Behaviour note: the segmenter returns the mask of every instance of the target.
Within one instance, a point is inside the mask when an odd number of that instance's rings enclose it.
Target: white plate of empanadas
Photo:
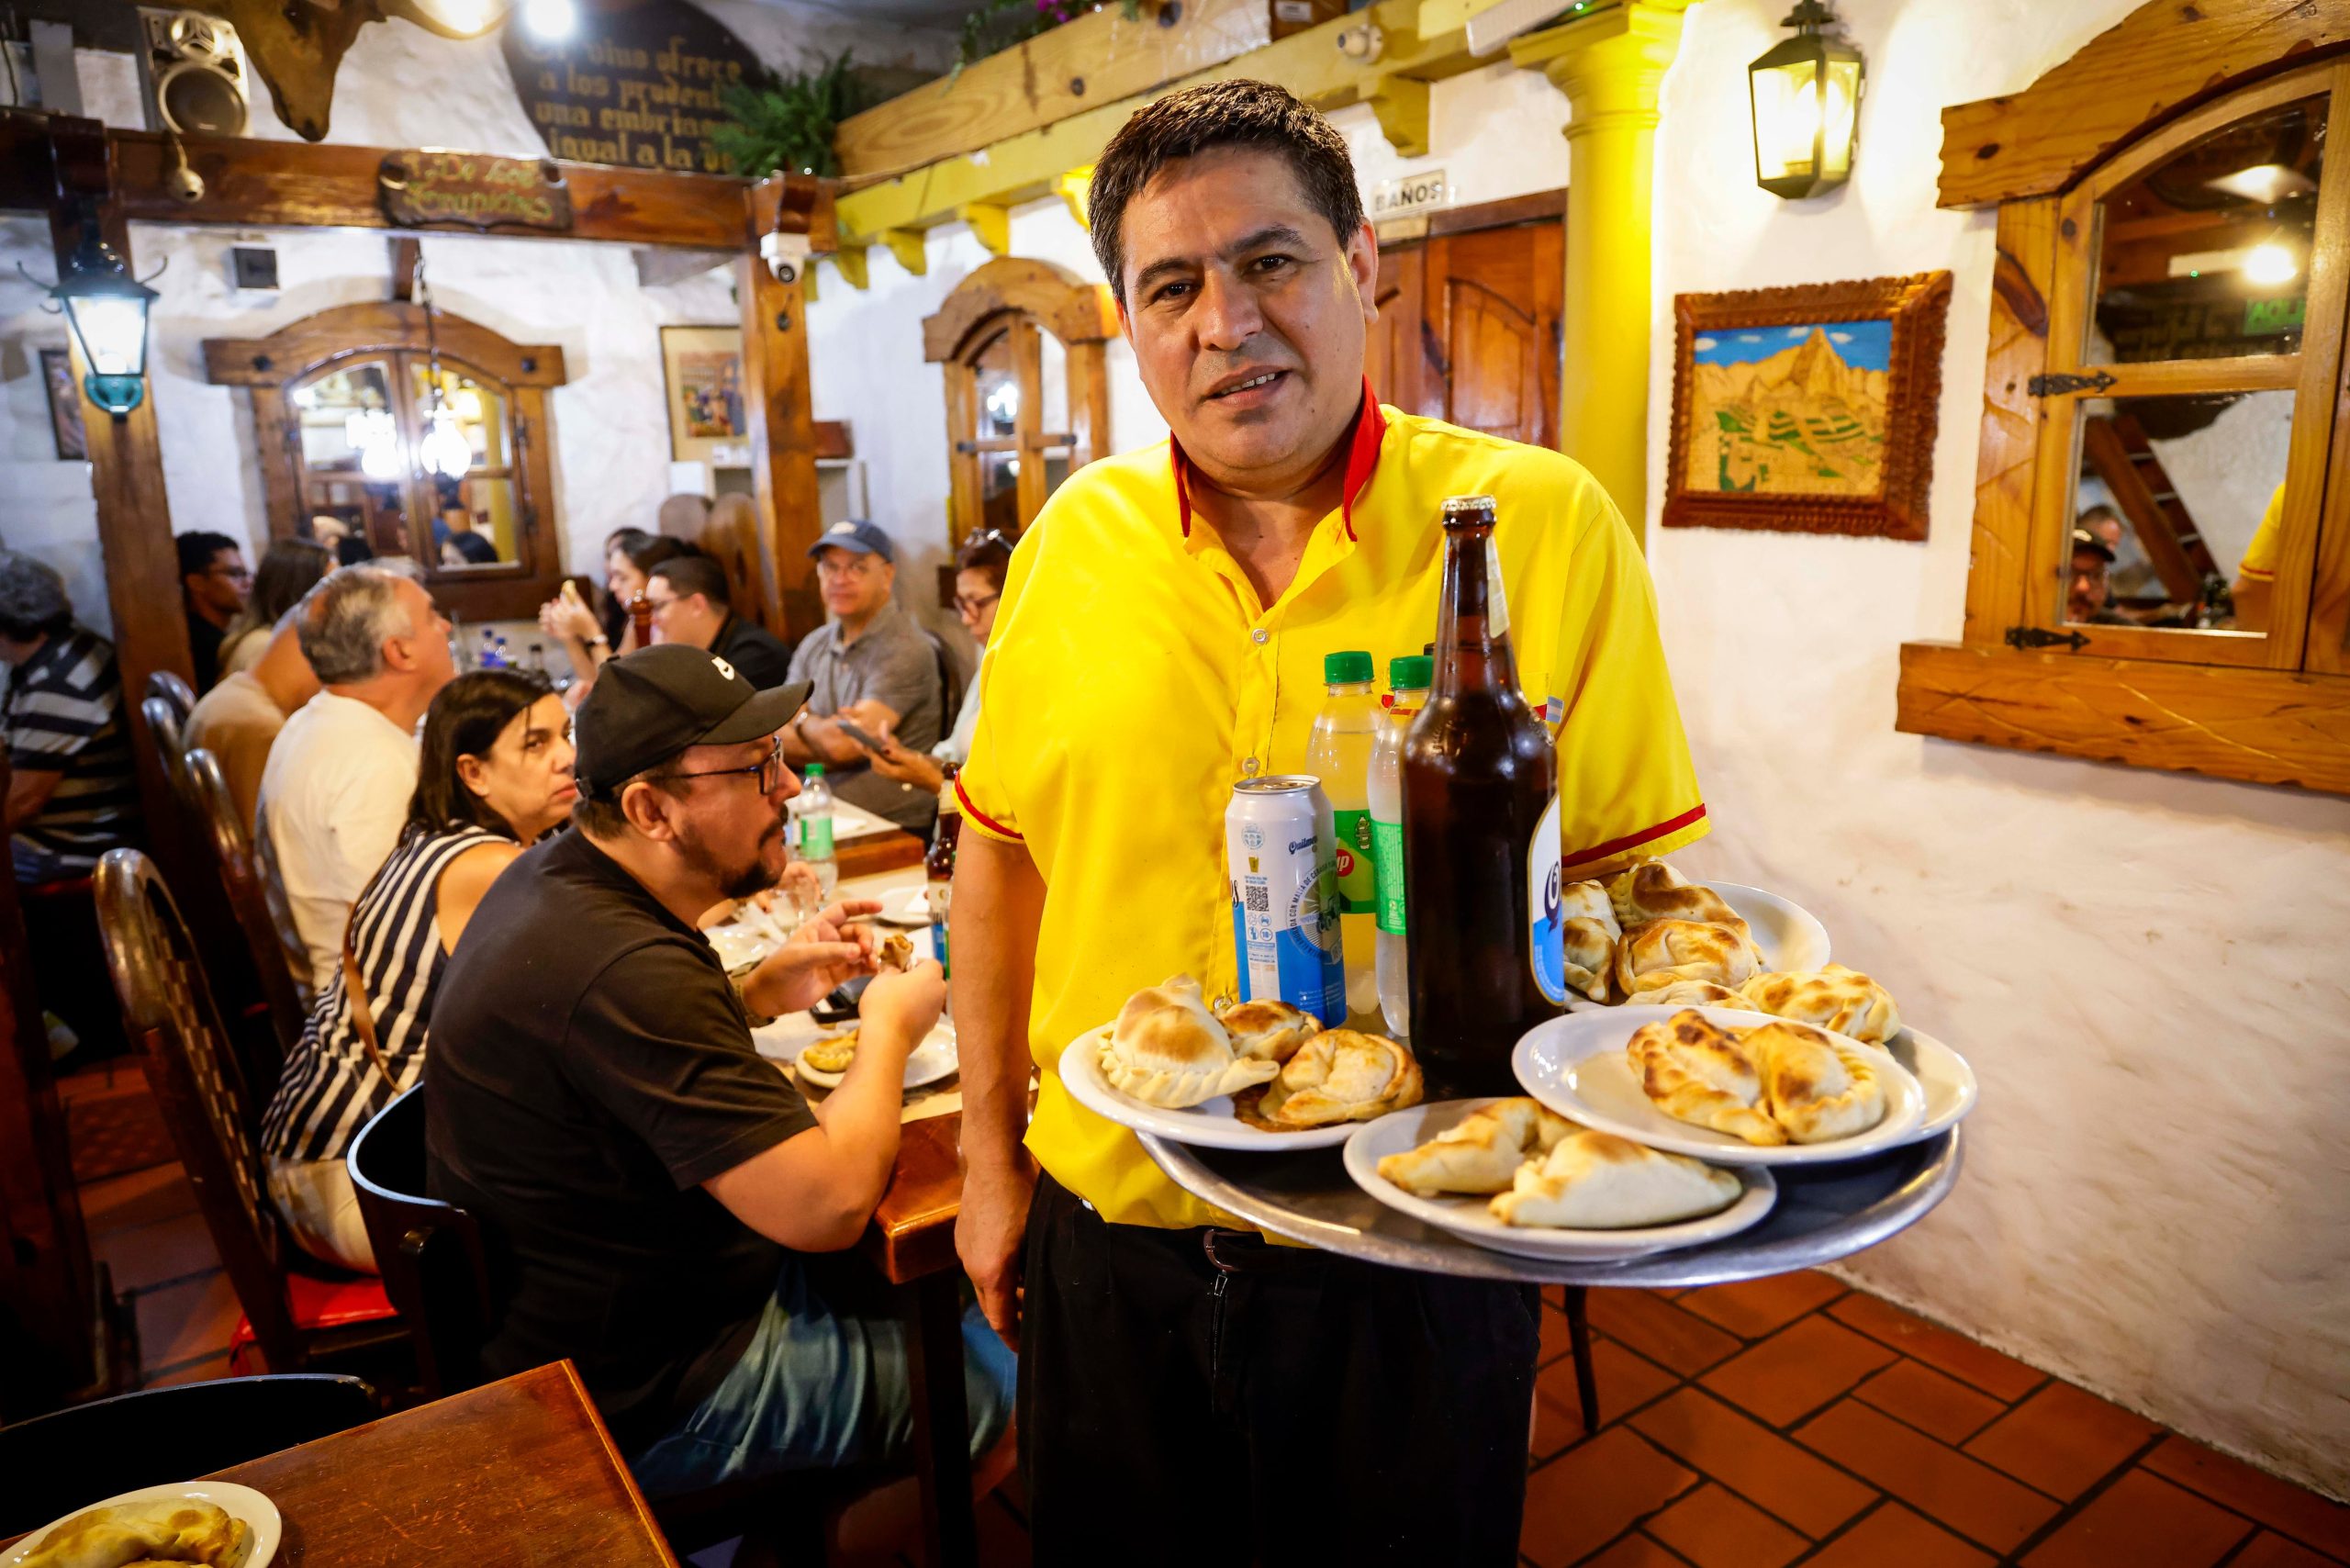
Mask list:
[[[80,1568],[84,1564],[186,1562],[219,1564],[219,1568],[266,1568],[275,1556],[283,1531],[279,1512],[266,1495],[250,1487],[231,1483],[203,1481],[146,1487],[94,1503],[25,1536],[15,1547],[0,1551],[0,1568]]]
[[[1652,1148],[1730,1166],[1818,1164],[1871,1154],[1911,1141],[1924,1119],[1925,1094],[1917,1078],[1886,1051],[1800,1022],[1729,1007],[1626,1007],[1565,1015],[1539,1025],[1521,1038],[1513,1054],[1513,1070],[1527,1091],[1560,1114]]]
[[[1480,1247],[1544,1260],[1600,1260],[1632,1258],[1720,1239],[1758,1223],[1775,1202],[1776,1184],[1769,1170],[1751,1167],[1734,1170],[1643,1146],[1561,1118],[1529,1098],[1449,1101],[1395,1112],[1355,1132],[1344,1148],[1346,1169],[1360,1187],[1382,1204]]]
[[[858,1028],[795,1043],[785,1058],[799,1077],[814,1087],[835,1089],[843,1082],[855,1052]],[[959,1068],[957,1041],[952,1022],[942,1018],[906,1059],[902,1086],[908,1090],[923,1087],[952,1076]]]
[[[1924,1115],[1919,1126],[1900,1142],[1916,1142],[1937,1135],[1964,1119],[1975,1108],[1978,1094],[1977,1081],[1969,1065],[1960,1054],[1937,1038],[1906,1025],[1883,1047],[1918,1080],[1925,1097]]]
[[[1813,970],[1761,973],[1745,982],[1732,999],[1663,996],[1656,1004],[1719,1004],[1798,1021],[1885,1049],[1918,1079],[1925,1095],[1924,1115],[1919,1125],[1904,1141],[1916,1141],[1937,1135],[1972,1112],[1977,1097],[1977,1081],[1963,1057],[1940,1041],[1904,1024],[1889,991],[1867,975],[1833,962]]]
[[[1569,1007],[1583,1011],[1619,1002],[1651,1005],[1653,992],[1672,1005],[1740,1005],[1732,996],[1749,979],[1766,971],[1815,970],[1828,964],[1830,949],[1827,931],[1816,918],[1793,902],[1761,889],[1728,882],[1693,883],[1666,862],[1651,860],[1604,879],[1570,882],[1561,891]]]

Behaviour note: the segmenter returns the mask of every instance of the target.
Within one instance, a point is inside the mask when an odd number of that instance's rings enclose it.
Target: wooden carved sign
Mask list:
[[[685,0],[651,0],[628,9],[582,10],[579,26],[560,41],[538,39],[526,27],[506,27],[501,39],[519,97],[553,153],[561,159],[641,168],[708,173],[728,173],[726,162],[708,142],[709,131],[724,120],[719,93],[727,84],[764,82],[767,73],[759,60],[730,30]]]
[[[486,230],[505,226],[565,231],[573,227],[573,210],[569,190],[554,161],[513,159],[435,150],[386,153],[378,169],[379,199],[389,222],[400,228],[462,226]]]

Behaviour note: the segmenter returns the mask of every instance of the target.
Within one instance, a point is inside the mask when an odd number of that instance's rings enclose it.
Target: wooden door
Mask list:
[[[1563,227],[1559,217],[1476,228],[1476,208],[1438,215],[1431,229],[1453,225],[1427,238],[1382,248],[1377,296],[1381,313],[1367,351],[1367,366],[1377,396],[1393,406],[1534,445],[1556,446],[1561,363],[1560,315],[1563,287]]]

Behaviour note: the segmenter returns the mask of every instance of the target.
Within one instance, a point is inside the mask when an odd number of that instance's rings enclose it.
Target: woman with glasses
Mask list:
[[[272,542],[262,556],[246,606],[231,620],[225,631],[219,656],[222,677],[250,668],[261,660],[277,623],[328,572],[335,562],[327,546],[312,540],[287,538]]]
[[[959,767],[968,756],[977,725],[979,705],[979,666],[976,662],[952,733],[925,754],[910,750],[898,743],[885,723],[874,730],[883,747],[872,754],[873,771],[935,794],[942,789],[949,767]],[[1000,530],[990,529],[968,535],[957,552],[955,603],[960,618],[983,652],[991,633],[1013,544]]]
[[[285,1067],[262,1124],[270,1193],[302,1248],[323,1260],[355,1271],[376,1271],[343,1159],[360,1128],[421,1073],[432,1007],[447,958],[492,881],[532,842],[567,819],[576,796],[568,711],[541,679],[510,670],[484,670],[459,676],[435,696],[424,720],[418,782],[398,846],[355,902],[344,938],[342,965],[320,997]]]
[[[543,632],[559,642],[568,655],[578,689],[572,694],[576,701],[603,662],[635,648],[628,608],[636,595],[646,588],[649,572],[663,562],[694,551],[680,541],[630,527],[615,531],[607,540],[605,561],[607,567],[606,592],[601,613],[568,594],[548,600],[540,608],[539,620]]]

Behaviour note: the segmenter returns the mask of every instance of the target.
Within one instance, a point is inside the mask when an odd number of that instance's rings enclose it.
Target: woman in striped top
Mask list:
[[[567,711],[542,680],[514,671],[485,670],[458,677],[435,697],[424,721],[419,779],[397,846],[354,903],[341,966],[313,1010],[263,1119],[271,1193],[298,1242],[315,1257],[372,1273],[375,1262],[343,1159],[348,1146],[366,1121],[416,1081],[422,1069],[433,999],[447,958],[492,880],[531,843],[565,820],[576,797]],[[348,981],[354,969],[362,983],[355,998]]]

